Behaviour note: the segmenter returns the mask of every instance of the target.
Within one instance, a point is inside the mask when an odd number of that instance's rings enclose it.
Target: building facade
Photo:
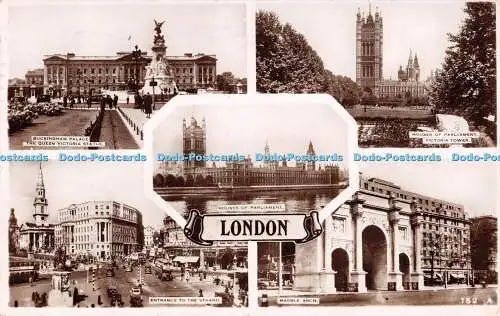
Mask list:
[[[420,98],[426,96],[429,82],[420,80],[420,66],[418,61],[417,54],[413,59],[411,51],[406,68],[400,67],[397,76],[397,80],[384,80],[383,75],[383,20],[381,15],[377,8],[374,17],[371,13],[371,4],[367,18],[358,10],[356,17],[356,82],[361,88],[365,92],[380,98]]]
[[[154,245],[154,228],[151,226],[146,226],[144,229],[144,247],[147,249],[149,249],[153,247]]]
[[[36,181],[35,197],[33,203],[33,216],[34,222],[28,222],[21,225],[20,230],[20,248],[28,251],[28,253],[49,253],[53,251],[55,243],[54,232],[54,225],[50,223],[48,219],[49,215],[48,206],[42,168],[40,163],[38,177]]]
[[[211,186],[215,185],[232,186],[284,185],[336,185],[339,181],[339,170],[338,166],[331,165],[317,166],[315,161],[310,160],[306,162],[297,162],[295,166],[287,166],[286,160],[278,161],[264,160],[263,166],[254,166],[249,156],[242,161],[238,160],[227,161],[225,166],[216,166],[214,162],[211,166],[207,167],[205,160],[184,160],[183,172],[187,183],[193,185],[202,185]],[[206,122],[203,118],[201,126],[193,116],[189,125],[185,124],[187,120],[183,119],[183,152],[184,156],[195,155],[206,155]],[[312,142],[310,142],[305,155],[316,156]],[[269,145],[267,142],[264,149],[264,156],[271,156]]]
[[[247,242],[241,241],[215,241],[211,247],[197,245],[185,237],[183,228],[178,225],[172,217],[166,216],[163,221],[164,225],[164,248],[167,255],[175,264],[184,264],[186,263],[201,267],[211,267],[218,266],[221,268],[226,269],[229,264],[247,268],[248,258]]]
[[[97,91],[102,89],[121,90],[126,90],[132,82],[138,81],[139,86],[143,86],[146,74],[146,66],[150,64],[152,58],[143,51],[139,57],[135,57],[133,52],[119,52],[114,56],[79,56],[72,53],[48,55],[43,59],[44,66],[43,75],[43,85],[44,93],[59,96],[69,93],[87,95],[91,91]],[[166,56],[167,61],[173,71],[178,89],[184,91],[191,89],[215,87],[216,61],[216,55],[194,54],[187,54],[183,56]]]
[[[61,209],[57,211],[58,221],[55,227],[55,235],[56,245],[64,248],[67,254],[76,255],[90,255],[104,261],[116,256],[128,255],[134,252],[141,251],[144,243],[144,228],[142,225],[142,214],[135,208],[120,202],[112,201],[91,201],[78,204],[72,204],[66,208]]]
[[[9,100],[14,97],[27,97],[25,98],[33,97],[37,97],[43,93],[43,68],[39,68],[41,69],[36,69],[27,71],[24,79],[17,78],[9,79],[8,84],[8,98]]]
[[[433,272],[442,278],[442,272],[453,268],[456,272],[454,276],[459,277],[464,277],[464,272],[471,268],[470,238],[470,221],[467,216],[462,205],[430,197],[406,190],[390,182],[375,178],[366,179],[362,177],[361,188],[369,191],[381,193],[386,195],[392,193],[398,198],[408,201],[415,200],[419,209],[421,210],[423,218],[421,231],[422,263],[422,269],[428,275]],[[436,248],[440,248],[439,252]]]
[[[374,178],[362,178],[360,190],[326,219],[322,236],[309,243],[296,245],[294,283],[295,289],[331,293],[339,291],[364,292],[371,290],[421,290],[425,279],[433,278],[437,280],[445,277],[447,282],[453,279],[468,281],[471,275],[469,241],[463,237],[468,235],[469,223],[461,205],[429,197],[403,189],[387,181]]]

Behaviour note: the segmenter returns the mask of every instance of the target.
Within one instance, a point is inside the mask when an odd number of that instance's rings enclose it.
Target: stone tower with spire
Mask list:
[[[376,94],[377,85],[383,80],[383,23],[381,14],[377,7],[373,17],[371,10],[371,2],[369,6],[368,16],[366,17],[360,12],[359,7],[356,17],[356,82],[361,88],[365,92]]]
[[[307,156],[311,156],[311,158],[315,156],[315,151],[311,140],[308,146],[308,149],[306,153]],[[312,158],[309,162],[308,160],[306,164],[306,169],[314,171],[316,168],[315,162]]]
[[[48,210],[48,202],[46,198],[46,191],[44,181],[42,168],[40,162],[38,176],[36,182],[36,192],[33,204],[33,216],[36,226],[48,226],[47,218],[49,217]]]
[[[206,154],[206,122],[204,117],[202,120],[202,125],[198,124],[197,120],[192,115],[190,125],[187,125],[185,119],[183,119],[183,152],[184,156],[195,155],[202,155],[202,156]],[[191,160],[184,160],[184,168],[205,167],[207,162],[203,160],[189,159]]]

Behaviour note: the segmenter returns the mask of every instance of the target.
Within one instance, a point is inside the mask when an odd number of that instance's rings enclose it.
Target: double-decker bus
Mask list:
[[[168,281],[173,280],[172,271],[170,262],[166,259],[157,259],[155,262],[154,266],[154,270],[156,275],[160,280],[164,280]]]
[[[31,281],[35,281],[39,278],[38,270],[37,266],[35,262],[16,262],[10,264],[9,271],[9,284],[21,283],[25,282],[29,282],[31,277]]]

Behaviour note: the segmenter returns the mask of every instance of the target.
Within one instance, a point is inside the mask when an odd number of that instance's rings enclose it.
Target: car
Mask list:
[[[116,295],[116,293],[118,293],[117,289],[115,288],[117,287],[108,287],[107,289],[107,293],[108,297],[112,297]]]
[[[143,307],[143,301],[142,297],[138,296],[132,296],[131,294],[130,299],[130,306],[133,307]]]
[[[113,269],[111,268],[110,268],[106,270],[106,277],[114,277],[115,274]]]
[[[172,271],[168,270],[166,270],[161,272],[161,275],[159,275],[160,280],[165,281],[172,281],[173,279]]]
[[[131,265],[127,265],[125,269],[126,272],[132,272],[133,270]]]
[[[145,266],[145,274],[151,274],[152,272],[151,266]]]
[[[142,293],[142,289],[140,287],[136,286],[137,287],[133,287],[130,292],[131,292],[131,296],[140,296]]]

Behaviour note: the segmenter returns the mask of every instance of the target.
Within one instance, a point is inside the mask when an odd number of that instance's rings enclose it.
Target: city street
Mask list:
[[[76,285],[79,295],[86,296],[78,305],[81,307],[86,307],[92,304],[98,307],[98,296],[101,295],[101,307],[110,307],[110,300],[107,295],[107,291],[108,287],[115,287],[122,297],[122,301],[125,303],[124,307],[130,307],[130,290],[137,285],[138,267],[134,267],[132,272],[126,272],[121,266],[115,269],[115,277],[106,277],[105,269],[101,269],[96,275],[95,291],[93,291],[92,282],[87,283],[87,271],[73,271],[71,275],[71,281],[76,280]],[[225,287],[214,285],[212,277],[208,276],[206,280],[200,280],[198,274],[193,275],[188,282],[180,277],[180,271],[173,271],[174,280],[170,281],[161,281],[153,274],[144,274],[144,267],[142,267],[143,287],[143,301],[144,307],[166,306],[158,304],[149,304],[149,297],[198,297],[200,288],[204,297],[211,297],[215,296],[215,292],[223,292]],[[33,283],[33,287],[26,283],[11,286],[9,306],[14,306],[14,301],[17,300],[20,307],[34,307],[33,302],[31,300],[31,294],[36,291],[40,294],[50,291],[51,285],[48,278]],[[73,293],[73,285],[70,292]],[[92,276],[89,275],[90,281]]]
[[[320,306],[339,306],[384,305],[472,305],[497,304],[497,287],[493,287],[483,288],[477,287],[475,288],[445,289],[436,290],[408,291],[391,292],[387,291],[371,291],[367,293],[339,293],[327,295],[321,295],[312,293],[308,295],[294,295],[291,293],[287,293],[286,297],[320,298]],[[277,305],[277,296],[269,296],[269,306],[286,306],[284,305]],[[303,306],[307,306],[305,305],[297,304]]]

